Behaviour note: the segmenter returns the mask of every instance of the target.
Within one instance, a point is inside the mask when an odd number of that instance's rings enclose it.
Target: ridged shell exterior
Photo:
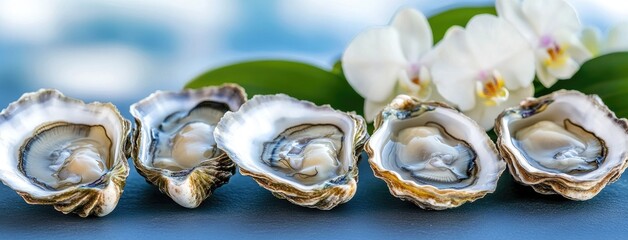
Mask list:
[[[198,207],[204,200],[210,196],[215,189],[227,183],[235,171],[235,165],[224,152],[214,158],[203,161],[200,165],[191,169],[176,171],[152,167],[143,162],[149,157],[149,148],[151,136],[151,127],[146,125],[146,119],[155,117],[155,111],[164,111],[163,103],[180,102],[175,110],[189,110],[197,104],[204,101],[211,101],[223,103],[229,106],[230,111],[237,111],[246,100],[246,94],[240,86],[233,84],[226,84],[218,87],[206,87],[198,89],[188,89],[177,92],[169,92],[159,91],[131,106],[131,112],[135,119],[137,126],[134,133],[134,145],[132,153],[135,167],[139,174],[144,176],[146,180],[159,188],[161,192],[166,194],[183,207],[192,208]]]
[[[238,112],[226,114],[220,122],[214,134],[219,147],[227,153],[232,160],[238,164],[240,173],[246,176],[250,176],[262,187],[272,192],[273,195],[281,199],[285,199],[296,205],[324,210],[329,210],[340,204],[348,202],[354,195],[357,189],[358,173],[357,163],[368,136],[364,119],[354,113],[346,113],[335,110],[327,105],[319,106],[307,101],[300,101],[283,94],[275,95],[259,95],[254,97],[244,105]],[[290,126],[278,126],[277,122],[284,118],[289,118],[297,112],[302,113],[303,118],[299,120],[301,124],[306,124],[321,113],[329,113],[351,125],[351,133],[345,133],[343,146],[351,149],[349,169],[344,174],[311,187],[307,188],[281,178],[275,174],[252,167],[256,162],[262,162],[258,159],[238,153],[240,148],[250,148],[253,143],[250,139],[240,139],[234,129],[254,129],[259,126],[273,126],[279,128],[279,132]],[[257,118],[250,113],[261,109],[265,111],[264,118]],[[277,135],[272,135],[267,141],[271,140]]]
[[[472,202],[483,197],[488,193],[492,193],[495,189],[499,178],[506,167],[505,162],[500,158],[495,145],[481,127],[471,119],[465,116],[457,110],[438,102],[421,102],[417,99],[406,95],[399,95],[375,118],[375,131],[367,143],[365,149],[369,156],[369,163],[376,177],[385,181],[392,195],[405,201],[409,201],[424,209],[433,210],[442,210],[459,206],[467,202]],[[392,120],[403,120],[417,117],[436,109],[457,119],[457,122],[450,122],[442,125],[447,127],[451,124],[465,124],[473,134],[476,141],[467,142],[478,152],[479,162],[475,163],[482,177],[475,182],[482,182],[460,189],[446,188],[442,189],[429,185],[403,179],[400,174],[390,169],[386,169],[382,163],[389,160],[382,158],[381,151],[385,142],[389,140],[385,135],[390,134],[389,129],[383,126]]]
[[[498,147],[502,155],[507,162],[510,173],[516,181],[524,185],[530,186],[537,192],[543,194],[559,194],[569,199],[576,200],[587,200],[594,197],[607,185],[617,180],[621,175],[628,165],[628,121],[623,118],[617,118],[613,112],[605,105],[597,95],[586,95],[577,91],[561,90],[541,97],[526,100],[518,107],[507,109],[496,120],[495,130],[498,136]],[[556,104],[558,99],[563,104],[570,104],[579,109],[584,109],[588,112],[578,113],[567,113],[571,116],[560,116],[578,122],[585,116],[590,119],[604,118],[608,121],[598,121],[592,120],[584,122],[582,126],[596,135],[601,136],[607,134],[613,134],[612,138],[602,139],[607,143],[613,143],[614,147],[608,147],[609,156],[616,156],[605,160],[606,164],[584,176],[578,176],[566,174],[560,174],[548,172],[523,164],[525,160],[517,148],[512,145],[512,135],[508,126],[517,121],[523,121],[532,116],[545,111],[549,114],[560,108],[550,108],[550,104]]]
[[[128,137],[131,131],[130,122],[122,117],[114,105],[107,103],[92,103],[86,104],[82,101],[70,98],[55,90],[41,90],[37,92],[24,94],[19,100],[9,105],[0,115],[0,177],[4,184],[12,188],[30,204],[38,204],[53,205],[55,209],[64,213],[75,213],[82,217],[93,215],[101,217],[110,213],[116,206],[123,190],[129,171],[127,156]],[[109,137],[113,136],[112,147],[116,149],[112,165],[106,174],[95,182],[71,187],[61,190],[46,190],[32,183],[18,168],[18,161],[19,152],[13,150],[20,149],[22,142],[12,141],[13,137],[8,135],[15,131],[23,131],[29,134],[35,131],[34,124],[39,127],[55,123],[56,122],[65,122],[79,124],[95,125],[99,124],[104,126]],[[32,112],[37,115],[18,122],[12,120],[25,112]],[[62,106],[62,110],[53,110],[53,106]]]

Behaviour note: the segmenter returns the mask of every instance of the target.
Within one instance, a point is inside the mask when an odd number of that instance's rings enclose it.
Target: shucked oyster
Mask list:
[[[90,215],[105,216],[115,208],[122,192],[128,172],[128,166],[126,153],[127,138],[130,133],[130,123],[121,117],[114,105],[107,103],[94,103],[86,104],[81,101],[66,97],[56,90],[41,90],[37,92],[24,94],[18,101],[11,104],[0,114],[0,177],[4,183],[16,191],[30,204],[47,204],[54,205],[55,209],[64,213],[74,212],[83,217]]]
[[[206,198],[210,196],[213,190],[227,183],[235,170],[235,164],[228,158],[226,154],[218,149],[213,136],[214,128],[224,114],[229,111],[236,111],[246,100],[246,95],[241,87],[231,84],[218,87],[208,87],[196,90],[189,89],[178,92],[157,92],[131,106],[131,113],[136,118],[137,128],[135,134],[133,157],[136,168],[140,174],[183,207],[194,208],[200,205]]]
[[[576,91],[563,91],[538,98],[525,101],[521,106],[504,111],[496,122],[496,131],[499,135],[498,144],[501,153],[508,163],[510,171],[515,179],[522,184],[532,186],[538,193],[549,194],[558,193],[569,199],[584,200],[592,198],[608,184],[617,180],[626,167],[628,156],[626,149],[628,145],[628,122],[624,119],[618,119],[595,95],[587,96]]]
[[[456,110],[438,102],[420,102],[416,99],[405,95],[398,95],[375,120],[375,131],[365,148],[370,157],[369,162],[375,176],[385,181],[394,196],[414,203],[422,208],[440,210],[455,207],[482,197],[495,189],[499,177],[507,165],[499,157],[494,145],[483,129],[473,121]]]
[[[299,100],[280,94],[278,95],[256,96],[242,106],[238,112],[225,114],[214,133],[219,148],[225,151],[238,166],[242,174],[253,177],[258,184],[272,192],[276,197],[284,199],[301,206],[328,210],[351,199],[356,191],[358,174],[357,161],[367,137],[364,119],[358,115],[337,111],[328,106],[317,106],[309,102]]]

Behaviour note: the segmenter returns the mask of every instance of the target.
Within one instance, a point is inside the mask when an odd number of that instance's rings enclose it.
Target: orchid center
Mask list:
[[[556,41],[552,38],[547,36],[541,38],[540,46],[545,49],[546,57],[545,55],[544,65],[552,67],[557,67],[561,66],[565,64],[569,58],[569,56],[565,49],[567,48],[566,44],[561,45]]]
[[[421,66],[417,64],[411,64],[406,71],[406,73],[401,76],[399,82],[399,88],[397,92],[412,95],[422,100],[428,99],[431,95],[431,76],[428,69],[424,66]]]
[[[498,105],[508,99],[509,93],[508,89],[506,89],[503,78],[498,71],[494,70],[491,75],[486,73],[487,72],[482,72],[479,77],[479,79],[476,83],[476,92],[479,98],[483,99],[486,106],[493,106]]]

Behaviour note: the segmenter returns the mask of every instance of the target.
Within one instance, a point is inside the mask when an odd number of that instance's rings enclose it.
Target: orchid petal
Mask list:
[[[443,40],[448,38],[450,36],[454,34],[456,34],[456,32],[460,32],[465,30],[464,29],[462,26],[455,25],[448,28],[444,35]]]
[[[443,37],[444,38],[430,50],[421,57],[421,60],[422,66],[432,66],[435,60],[439,58],[440,56],[440,52],[443,48],[442,43],[446,41],[449,36],[456,34],[463,34],[461,33],[465,31],[464,30],[461,26],[455,25],[448,28]]]
[[[487,14],[480,14],[472,18],[467,25],[465,32],[467,37],[468,45],[473,47],[468,48],[472,54],[474,59],[482,70],[490,70],[496,67],[496,65],[519,54],[523,51],[529,51],[530,46],[520,33],[516,30],[506,21],[495,16]]]
[[[496,11],[499,17],[500,16],[509,21],[512,20],[519,20],[521,17],[521,0],[496,0],[495,5]]]
[[[569,47],[567,50],[568,54],[579,64],[581,64],[585,62],[593,57],[593,55],[581,41],[575,37],[571,42]]]
[[[569,56],[575,60],[579,65],[593,57],[592,56],[591,52],[586,48],[584,44],[578,36],[574,33],[569,32],[565,31],[557,31],[556,36],[556,40],[561,46],[565,48]]]
[[[432,77],[429,71],[429,70],[426,66],[422,66],[419,73],[419,77],[423,83],[427,83],[421,85],[421,88],[417,96],[421,101],[425,101],[431,98],[434,87],[433,89]]]
[[[537,62],[536,73],[539,80],[544,87],[548,88],[552,86],[556,83],[558,79],[550,74],[541,61]]]
[[[433,46],[432,32],[429,24],[425,16],[420,12],[413,9],[407,8],[398,12],[391,23],[391,27],[395,28],[399,34],[399,38],[402,50],[407,60],[411,62],[417,62],[421,55],[428,51]]]
[[[470,60],[469,46],[466,40],[465,31],[454,31],[445,41],[440,44],[438,57],[435,59],[430,71],[432,74],[432,78],[438,92],[443,98],[457,106],[464,111],[475,107],[475,92],[471,90],[475,88],[474,80],[476,72],[473,60]]]
[[[532,29],[537,33],[539,37],[562,29],[566,29],[575,32],[579,32],[581,29],[581,25],[575,10],[570,4],[563,0],[523,0],[521,12],[522,11]]]
[[[616,25],[610,30],[607,41],[605,50],[603,51],[606,53],[624,51],[628,51],[628,22],[623,22]]]
[[[443,48],[442,46],[444,42],[446,42],[449,37],[450,36],[456,34],[462,34],[463,31],[464,33],[464,28],[460,26],[456,25],[454,25],[447,29],[446,34],[445,32],[444,36],[438,44],[437,44],[421,58],[421,63],[425,66],[431,66],[436,59],[439,58],[440,52]]]
[[[446,42],[449,37],[450,36],[454,34],[459,34],[460,32],[464,32],[464,28],[463,28],[459,26],[455,25],[448,28],[448,29],[439,43],[434,46],[433,48],[423,55],[421,59],[421,63],[426,66],[431,66],[435,59],[439,58],[440,52],[443,48],[442,46],[444,42]]]
[[[412,95],[420,90],[420,86],[417,85],[413,83],[412,82],[408,75],[406,71],[402,70],[400,70],[398,76],[398,81],[399,85],[403,87],[403,89],[401,92],[405,94]]]
[[[576,61],[570,58],[566,60],[566,62],[559,67],[548,66],[547,71],[553,76],[559,79],[568,79],[570,78],[579,70],[580,66]]]
[[[532,49],[528,48],[524,48],[519,52],[514,54],[507,59],[503,59],[501,63],[496,66],[497,71],[502,75],[505,85],[507,89],[518,89],[523,87],[527,87],[531,84],[534,79],[535,73],[535,57]]]
[[[419,78],[425,81],[431,82],[432,81],[431,78],[432,78],[428,68],[425,66],[421,66],[419,74]]]
[[[376,28],[368,30],[358,35],[350,44],[345,51],[342,57],[342,62],[343,70],[347,80],[356,92],[366,99],[372,101],[381,102],[387,100],[393,93],[396,84],[399,71],[406,68],[407,63],[399,45],[399,36],[397,32],[394,28],[386,27],[388,28]]]
[[[388,102],[374,102],[366,100],[365,99],[364,106],[364,116],[366,121],[369,122],[373,122],[375,118],[386,106]]]
[[[464,111],[472,108],[476,105],[475,96],[475,83],[470,77],[472,76],[472,72],[467,69],[449,67],[447,63],[443,62],[440,62],[434,65],[432,69],[436,87],[438,92],[443,98],[457,106]],[[436,79],[441,79],[440,81],[436,81]]]
[[[584,45],[591,54],[593,56],[597,56],[600,54],[601,50],[601,44],[600,33],[598,29],[596,28],[591,27],[587,27],[585,28],[584,28],[581,34],[581,40]]]
[[[520,90],[511,91],[508,100],[498,105],[494,106],[488,106],[481,104],[476,105],[476,107],[468,111],[463,112],[469,117],[474,120],[482,127],[486,130],[489,130],[493,128],[495,121],[499,114],[507,108],[512,107],[519,105],[520,101],[532,96],[534,93],[534,85],[527,86],[529,87],[518,89]]]
[[[537,35],[530,27],[528,23],[528,19],[523,15],[522,9],[522,0],[496,0],[496,10],[499,16],[506,20],[510,23],[530,42],[536,41]]]

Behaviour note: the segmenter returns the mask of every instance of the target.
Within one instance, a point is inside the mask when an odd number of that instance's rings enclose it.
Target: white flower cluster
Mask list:
[[[346,49],[342,57],[342,64],[346,78],[350,84],[365,100],[364,110],[366,119],[370,122],[397,94],[407,94],[425,101],[442,101],[456,107],[488,130],[492,128],[497,115],[507,108],[516,105],[522,100],[534,94],[533,82],[535,74],[545,87],[550,87],[559,79],[569,79],[577,72],[582,63],[593,57],[596,47],[601,45],[598,35],[584,30],[574,9],[563,0],[496,0],[497,16],[486,14],[475,15],[464,28],[455,25],[447,31],[443,40],[434,47],[430,25],[423,14],[413,9],[403,9],[394,17],[389,26],[369,29],[357,36]]]

